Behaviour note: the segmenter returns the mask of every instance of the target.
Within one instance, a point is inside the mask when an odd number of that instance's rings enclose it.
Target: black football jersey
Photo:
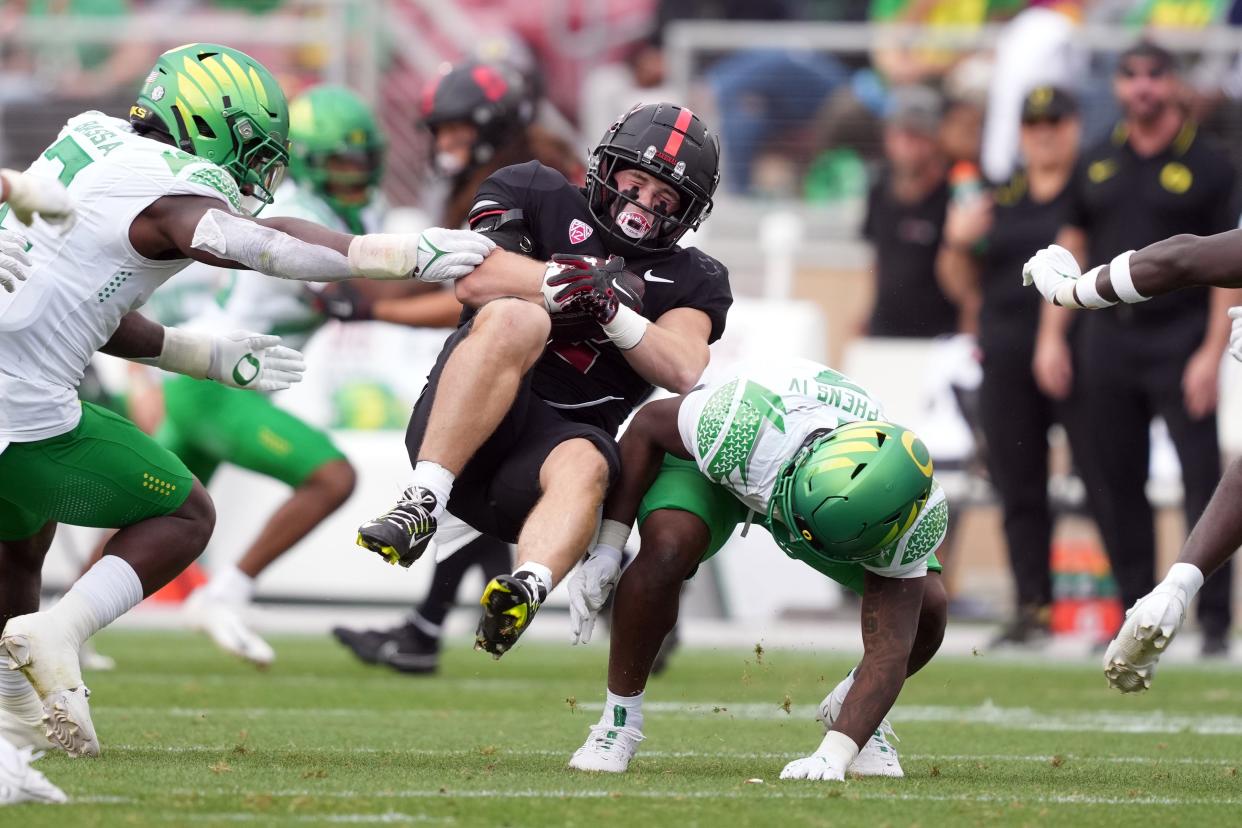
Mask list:
[[[469,216],[470,227],[478,226],[486,217],[520,209],[532,249],[513,250],[543,261],[561,252],[607,258],[609,253],[588,209],[585,194],[560,173],[535,161],[500,169],[482,183]],[[614,434],[631,410],[654,389],[627,362],[619,349],[600,331],[598,337],[570,343],[552,339],[533,371],[533,389],[538,396],[573,420],[596,425]],[[732,298],[726,266],[697,248],[676,248],[671,251],[637,258],[626,257],[626,269],[644,280],[642,315],[654,321],[671,309],[685,307],[704,311],[711,320],[710,342],[721,337]]]

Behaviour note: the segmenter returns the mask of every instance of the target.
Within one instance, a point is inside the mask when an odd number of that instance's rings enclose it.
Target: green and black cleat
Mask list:
[[[360,526],[356,542],[358,546],[371,550],[385,559],[388,563],[408,568],[422,555],[436,531],[437,521],[432,514],[437,504],[435,494],[421,487],[410,487],[395,507],[385,514]]]
[[[542,590],[533,580],[513,575],[501,575],[492,579],[485,588],[481,601],[483,611],[476,633],[475,649],[490,652],[496,660],[513,647],[521,635],[529,626],[545,597]]]

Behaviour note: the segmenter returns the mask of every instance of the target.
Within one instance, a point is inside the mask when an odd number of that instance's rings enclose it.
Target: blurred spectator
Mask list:
[[[935,261],[949,198],[946,158],[939,142],[943,106],[938,94],[927,87],[915,86],[894,90],[892,106],[884,131],[886,163],[869,196],[863,235],[875,248],[876,299],[869,324],[868,335],[888,337],[932,337],[958,330],[958,312],[936,282]]]
[[[1052,599],[1050,556],[1052,521],[1048,498],[1048,430],[1057,418],[1056,403],[1039,389],[1030,370],[1042,301],[1021,285],[1019,273],[1033,251],[1053,243],[1062,224],[1069,195],[1068,186],[1078,150],[1080,123],[1076,102],[1065,90],[1039,86],[1022,101],[1020,136],[1022,167],[992,192],[954,200],[949,209],[937,268],[945,290],[965,304],[979,297],[978,345],[982,355],[983,378],[980,393],[980,420],[986,440],[989,474],[1002,503],[1005,535],[1016,596],[1016,614],[992,644],[996,645],[1030,645],[1046,640]]]
[[[1216,416],[1219,365],[1230,332],[1225,308],[1237,302],[1236,291],[1194,289],[1085,316],[1075,336],[1072,368],[1066,338],[1070,311],[1045,305],[1034,363],[1038,383],[1050,395],[1061,400],[1073,392],[1074,420],[1081,418],[1078,461],[1125,606],[1130,604],[1154,587],[1155,548],[1152,507],[1144,494],[1149,465],[1149,428],[1152,417],[1163,417],[1181,462],[1187,526],[1195,524],[1221,475]],[[1084,153],[1071,184],[1067,220],[1057,239],[1084,263],[1101,264],[1121,253],[1179,233],[1214,234],[1237,225],[1232,199],[1236,172],[1219,152],[1205,143],[1178,103],[1181,90],[1174,58],[1164,49],[1146,41],[1123,52],[1113,86],[1125,116],[1108,139]],[[1200,594],[1198,616],[1204,632],[1204,654],[1225,653],[1230,622],[1231,569],[1227,566],[1208,579]]]
[[[1013,169],[1018,150],[1018,132],[1019,112],[1024,96],[1036,86],[1053,86],[1077,90],[1086,68],[1086,54],[1075,42],[1077,23],[1082,13],[1079,2],[1044,2],[1037,0],[1007,24],[997,43],[995,64],[988,97],[986,122],[983,143],[982,168],[988,180],[999,182],[1007,180]]]

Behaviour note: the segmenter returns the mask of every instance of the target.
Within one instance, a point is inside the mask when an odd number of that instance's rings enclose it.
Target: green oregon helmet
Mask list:
[[[871,559],[900,538],[914,523],[931,494],[933,465],[925,445],[912,431],[888,422],[864,421],[845,424],[808,443],[780,469],[769,509],[768,524],[789,536],[777,540],[807,555],[836,563],[862,562]],[[778,508],[780,522],[772,520]]]
[[[139,132],[158,132],[166,136],[181,150],[209,161],[225,169],[243,192],[264,204],[270,203],[288,162],[289,113],[286,99],[276,80],[266,68],[243,52],[216,44],[196,43],[180,46],[161,55],[146,80],[130,113],[130,120]]]
[[[385,141],[377,120],[369,106],[354,92],[341,86],[321,85],[308,90],[290,102],[290,173],[296,180],[309,186],[331,206],[333,210],[357,232],[361,231],[359,213],[371,200],[382,176]]]

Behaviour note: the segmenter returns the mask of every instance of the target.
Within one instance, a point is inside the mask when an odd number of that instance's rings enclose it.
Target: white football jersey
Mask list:
[[[862,387],[838,371],[810,360],[791,359],[772,364],[745,366],[688,394],[679,409],[678,424],[681,440],[704,475],[725,487],[759,516],[766,516],[781,467],[797,453],[813,430],[835,428],[845,423],[884,419],[881,405]],[[916,577],[927,572],[926,558],[939,546],[947,520],[947,506],[942,489],[936,484],[922,515],[892,548],[863,566],[886,577]],[[941,529],[933,542],[926,542],[934,524]]]
[[[220,285],[215,302],[209,303],[185,327],[224,332],[239,330],[282,336],[282,345],[301,350],[311,336],[325,321],[325,317],[315,309],[311,300],[310,283],[267,276],[253,271],[221,269],[193,261],[177,278],[177,282],[188,277],[200,281],[216,279]],[[275,192],[273,203],[264,210],[263,217],[289,217],[307,220],[341,232],[349,232],[348,228],[326,203],[307,188],[287,179]]]
[[[234,180],[220,167],[160,142],[138,136],[126,121],[90,111],[71,118],[53,143],[28,169],[31,174],[62,181],[76,202],[76,222],[65,233],[37,218],[29,228],[18,222],[5,206],[0,206],[0,226],[25,234],[30,242],[31,276],[11,294],[0,292],[0,445],[44,439],[73,430],[80,418],[77,388],[88,360],[112,336],[124,314],[142,305],[158,286],[189,263],[188,259],[156,261],[140,256],[130,244],[129,231],[133,219],[157,199],[171,194],[215,197],[236,210],[241,198]]]

